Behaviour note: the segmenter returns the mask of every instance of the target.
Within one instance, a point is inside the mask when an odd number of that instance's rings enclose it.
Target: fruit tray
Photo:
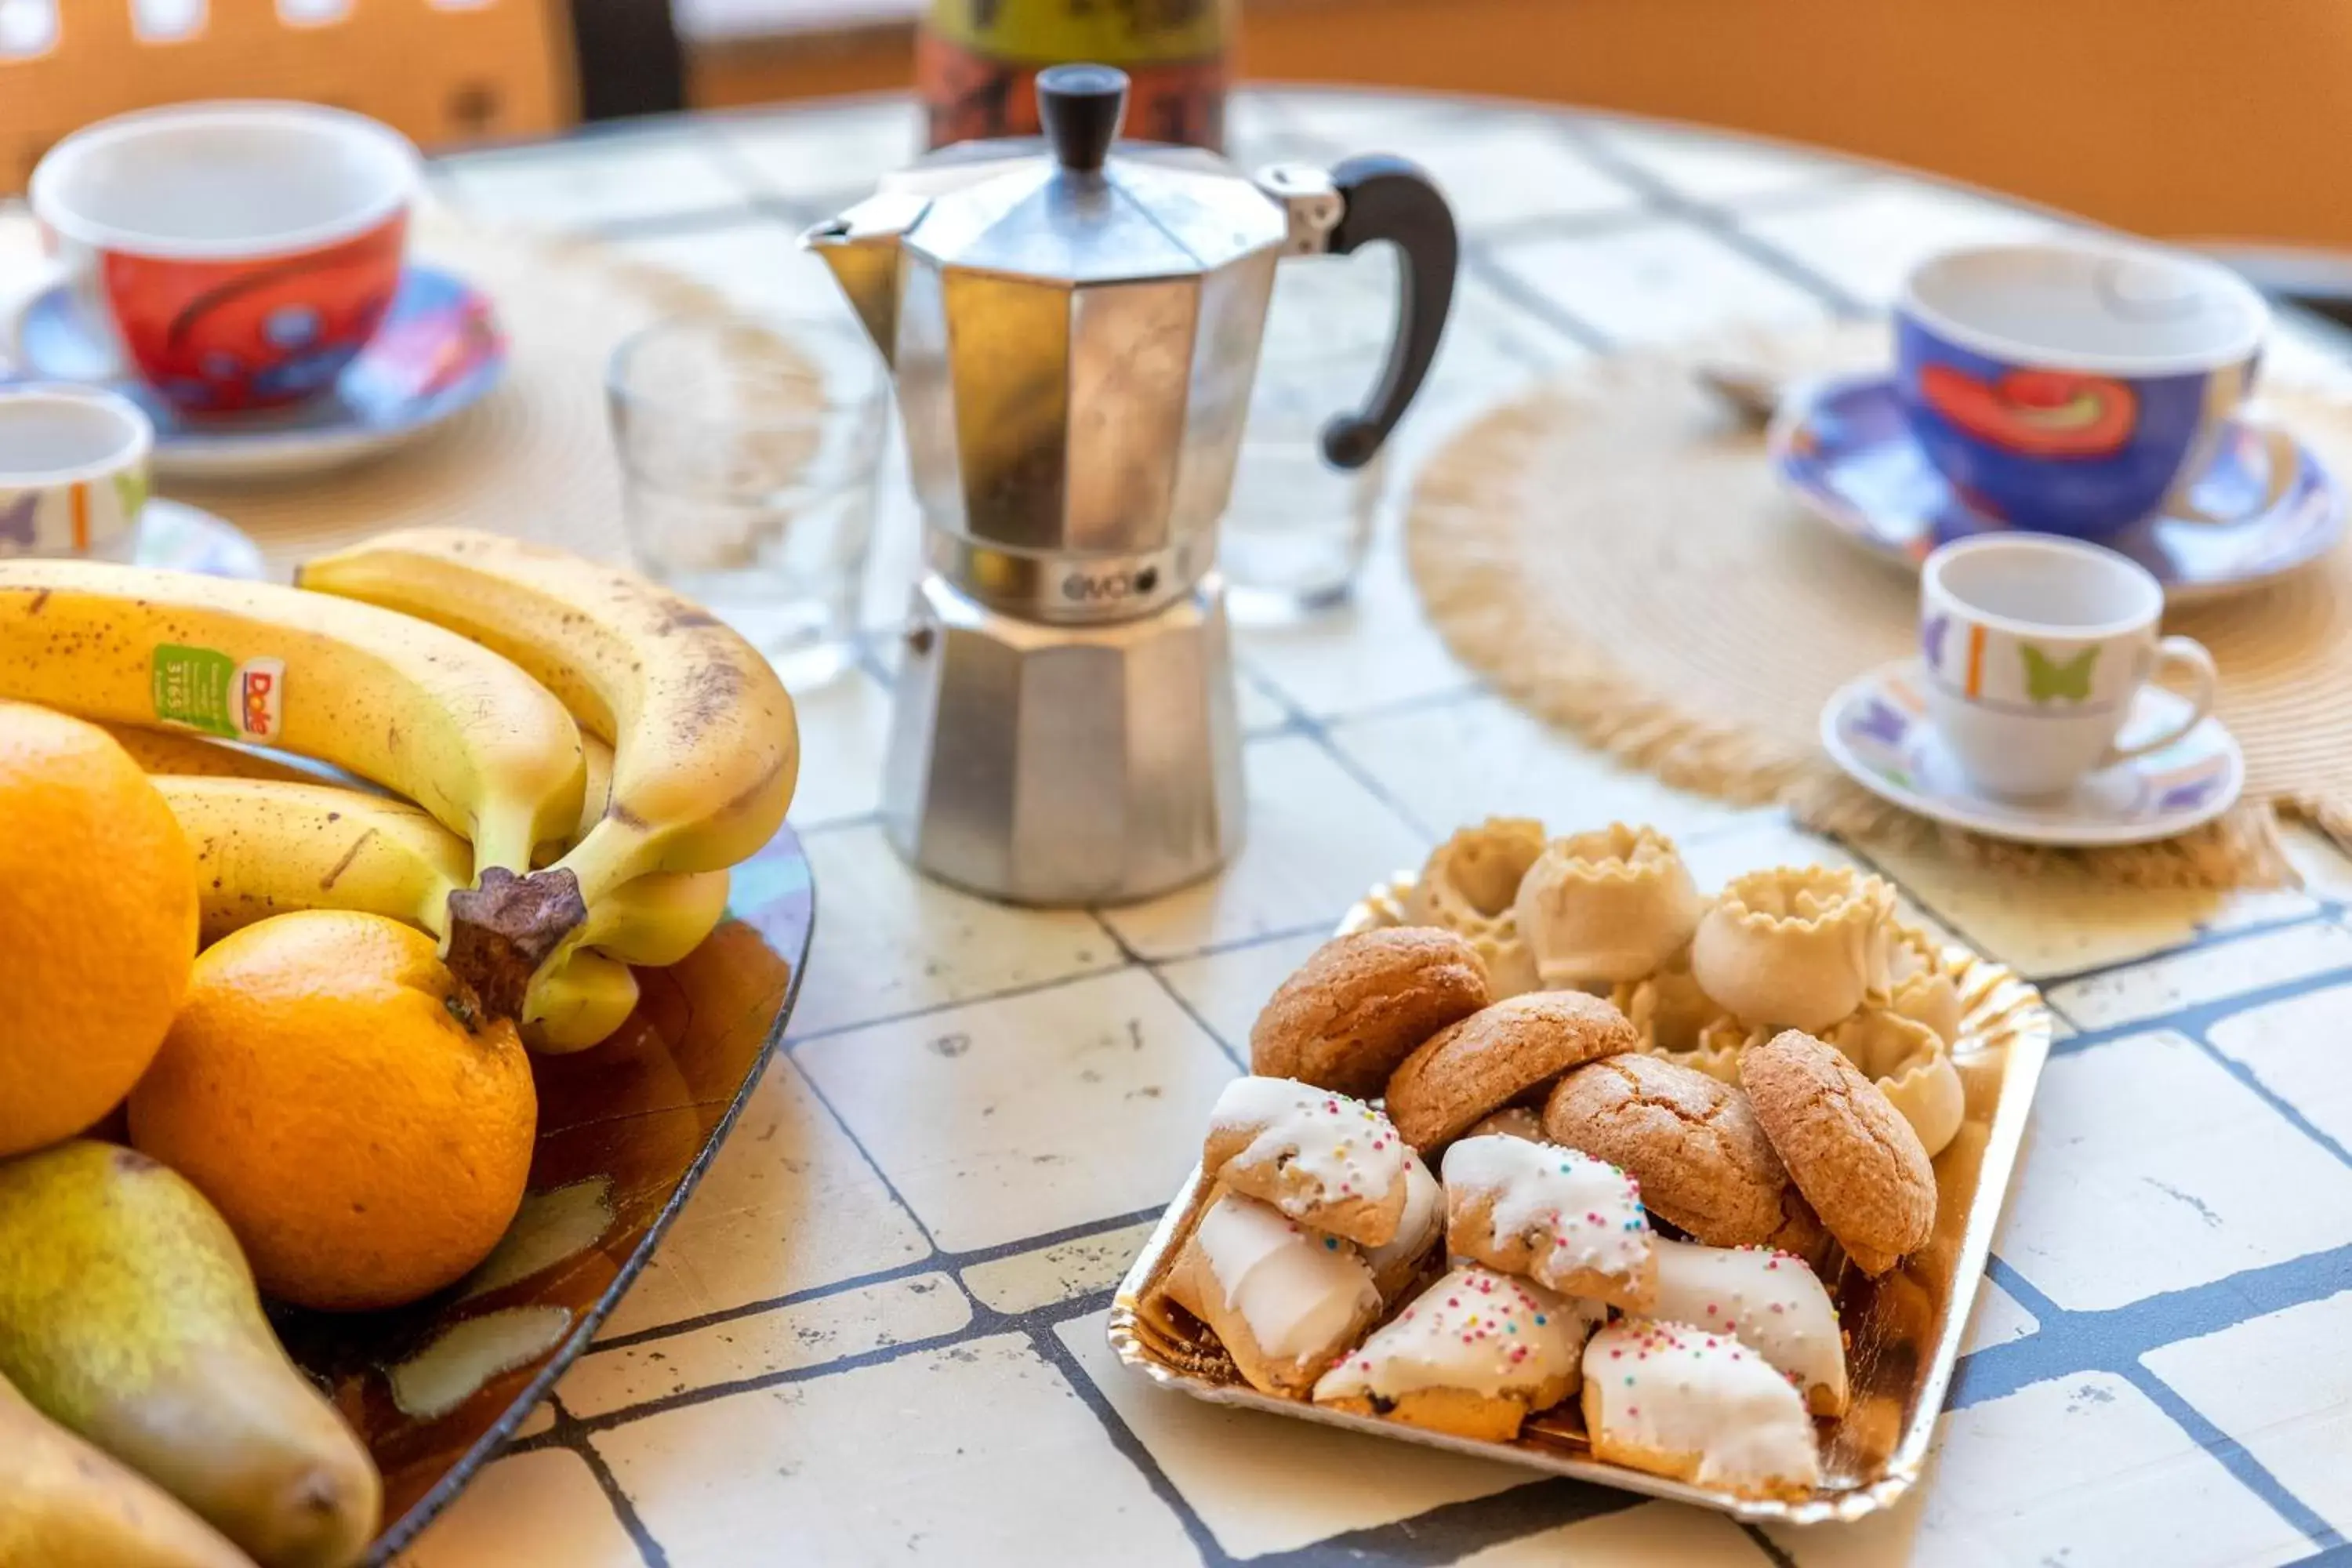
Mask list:
[[[729,918],[686,959],[666,969],[639,971],[641,1003],[616,1036],[583,1054],[533,1058],[541,1111],[528,1197],[499,1247],[466,1282],[410,1307],[362,1316],[272,1310],[272,1321],[291,1355],[324,1387],[370,1449],[383,1476],[385,1527],[364,1560],[373,1568],[390,1562],[448,1504],[551,1391],[642,1268],[724,1139],[784,1028],[801,981],[815,914],[809,864],[790,828],[734,870]]]
[[[1109,1321],[1109,1341],[1121,1360],[1161,1385],[1203,1399],[1503,1460],[1538,1470],[1711,1508],[1749,1521],[1803,1523],[1856,1520],[1895,1503],[1918,1479],[1959,1351],[2052,1037],[2050,1016],[2038,991],[2006,968],[1960,947],[1946,947],[1942,961],[1963,998],[1963,1033],[1954,1057],[1966,1089],[1966,1121],[1953,1141],[1933,1162],[1938,1195],[1937,1226],[1928,1245],[1877,1281],[1849,1267],[1832,1287],[1848,1338],[1851,1406],[1842,1420],[1822,1424],[1822,1482],[1810,1496],[1795,1500],[1748,1499],[1592,1459],[1575,1400],[1530,1419],[1516,1442],[1480,1442],[1262,1394],[1243,1382],[1215,1339],[1167,1300],[1159,1286],[1211,1196],[1197,1167],[1173,1200],[1119,1288]],[[1375,889],[1343,922],[1340,934],[1402,922],[1401,906],[1414,879],[1407,873]]]

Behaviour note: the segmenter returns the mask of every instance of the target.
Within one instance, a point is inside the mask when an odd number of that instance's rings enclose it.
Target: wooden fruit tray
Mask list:
[[[1966,1091],[1966,1121],[1933,1163],[1939,1199],[1936,1230],[1926,1247],[1876,1281],[1850,1268],[1830,1284],[1847,1333],[1851,1406],[1842,1420],[1822,1423],[1822,1481],[1810,1496],[1798,1500],[1747,1499],[1593,1459],[1575,1400],[1532,1418],[1513,1443],[1470,1440],[1259,1393],[1243,1381],[1213,1335],[1166,1299],[1159,1285],[1211,1194],[1196,1167],[1120,1285],[1108,1322],[1109,1341],[1121,1360],[1156,1383],[1199,1398],[1466,1453],[1717,1510],[1747,1521],[1804,1523],[1856,1520],[1895,1503],[1919,1478],[1984,1269],[2005,1193],[2016,1170],[2031,1102],[2052,1044],[2051,1018],[2039,992],[2011,971],[1962,947],[1947,947],[1942,961],[1963,998],[1963,1030],[1955,1056]],[[1350,912],[1341,932],[1402,923],[1402,899],[1413,881],[1408,874],[1383,884]]]
[[[801,843],[787,827],[757,856],[735,868],[729,918],[687,959],[667,969],[639,971],[643,999],[627,1025],[600,1047],[576,1055],[534,1058],[541,1116],[528,1198],[498,1251],[465,1282],[413,1306],[370,1315],[332,1315],[273,1309],[273,1322],[297,1362],[322,1384],[368,1447],[384,1479],[386,1525],[364,1561],[378,1568],[408,1545],[496,1453],[586,1345],[648,1258],[723,1141],[782,1035],[798,992],[814,926],[814,885]]]

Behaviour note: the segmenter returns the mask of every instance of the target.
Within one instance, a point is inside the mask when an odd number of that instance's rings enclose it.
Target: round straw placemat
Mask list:
[[[1764,461],[1762,437],[1694,378],[1696,366],[1728,362],[1790,377],[1886,363],[1883,328],[1844,327],[1815,333],[1617,355],[1495,410],[1457,436],[1426,468],[1409,505],[1410,567],[1434,621],[1458,657],[1526,707],[1675,785],[1738,804],[1785,803],[1806,825],[1854,838],[1937,839],[1981,858],[2034,868],[2069,862],[2101,879],[2137,885],[2231,887],[2294,880],[2277,836],[2278,813],[2299,815],[2352,850],[2352,549],[2260,592],[2168,616],[2166,627],[2206,643],[2223,676],[2215,710],[2244,746],[2250,774],[2241,806],[2210,827],[2158,844],[2116,850],[2051,850],[2000,844],[1930,825],[1851,784],[1820,748],[1817,725],[1825,700],[1859,672],[1916,648],[1916,578],[1842,540],[1781,492]],[[2312,391],[2272,385],[2264,400],[2341,475],[2352,475],[2352,404]]]
[[[722,299],[704,285],[591,241],[553,238],[478,226],[434,205],[419,208],[413,226],[413,252],[464,278],[488,295],[509,343],[507,376],[480,404],[376,458],[324,473],[233,482],[172,479],[160,485],[165,493],[223,516],[252,535],[281,579],[299,562],[388,529],[425,524],[477,528],[534,539],[601,558],[626,558],[620,475],[608,426],[604,378],[613,348],[635,331],[667,317],[725,312]],[[0,277],[31,276],[42,266],[34,225],[20,212],[0,215]]]

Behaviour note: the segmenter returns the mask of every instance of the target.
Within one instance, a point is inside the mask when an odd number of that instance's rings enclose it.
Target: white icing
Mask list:
[[[1447,1150],[1443,1162],[1444,1183],[1458,1199],[1490,1191],[1492,1245],[1498,1248],[1532,1231],[1549,1237],[1549,1247],[1536,1256],[1531,1270],[1537,1278],[1557,1286],[1570,1275],[1588,1272],[1620,1278],[1638,1274],[1653,1240],[1635,1183],[1617,1166],[1570,1148],[1531,1142],[1505,1134],[1459,1140]]]
[[[1394,1237],[1385,1245],[1365,1250],[1365,1260],[1376,1275],[1385,1273],[1394,1263],[1422,1256],[1444,1226],[1444,1189],[1417,1155],[1408,1152],[1405,1173],[1407,1198]]]
[[[1473,1126],[1465,1136],[1473,1138],[1490,1135],[1503,1135],[1538,1142],[1545,1142],[1540,1118],[1534,1110],[1524,1106],[1507,1106],[1490,1114]]]
[[[1408,1146],[1384,1114],[1362,1101],[1286,1079],[1247,1076],[1229,1082],[1212,1111],[1213,1129],[1255,1129],[1252,1142],[1228,1163],[1246,1165],[1273,1164],[1289,1155],[1289,1169],[1307,1179],[1301,1186],[1284,1190],[1276,1205],[1294,1217],[1308,1217],[1324,1205],[1359,1197],[1380,1203],[1404,1179]]]
[[[1597,1401],[1600,1426],[1611,1440],[1648,1450],[1700,1456],[1696,1482],[1741,1488],[1814,1484],[1819,1479],[1819,1459],[1813,1427],[1799,1393],[1760,1354],[1734,1339],[1680,1323],[1628,1319],[1599,1331],[1585,1347],[1582,1365],[1587,1401]]]
[[[1239,1315],[1265,1355],[1274,1360],[1294,1363],[1331,1353],[1342,1344],[1360,1318],[1377,1311],[1380,1302],[1370,1268],[1352,1243],[1305,1230],[1265,1204],[1226,1192],[1202,1215],[1194,1238],[1230,1310]]]
[[[1723,1248],[1661,1237],[1656,1240],[1657,1272],[1656,1317],[1693,1324],[1703,1331],[1733,1334],[1803,1390],[1825,1387],[1842,1408],[1847,1392],[1847,1373],[1836,1310],[1827,1291],[1805,1262],[1790,1254],[1761,1247]]]
[[[1318,1400],[1365,1394],[1391,1401],[1405,1394],[1427,1389],[1459,1389],[1487,1396],[1527,1395],[1542,1386],[1573,1375],[1579,1351],[1603,1307],[1572,1301],[1531,1282],[1466,1264],[1451,1270],[1319,1380],[1314,1393]]]

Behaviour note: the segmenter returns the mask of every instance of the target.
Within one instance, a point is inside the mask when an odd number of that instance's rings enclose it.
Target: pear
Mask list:
[[[251,1568],[250,1559],[161,1489],[42,1415],[6,1383],[0,1382],[0,1568]]]
[[[344,1568],[362,1554],[380,1521],[381,1481],[367,1453],[333,1408],[289,1360],[264,1317],[251,1274],[226,1224],[194,1187],[153,1160],[129,1149],[85,1139],[0,1163],[0,1372],[36,1408],[167,1490],[266,1568]]]

